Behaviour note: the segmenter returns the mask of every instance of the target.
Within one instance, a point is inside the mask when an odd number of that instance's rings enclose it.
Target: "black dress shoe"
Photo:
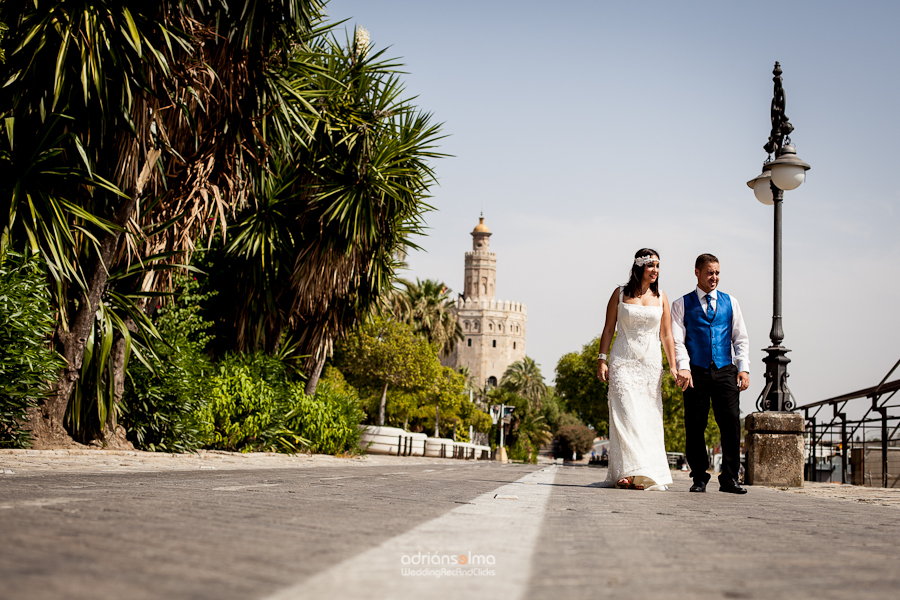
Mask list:
[[[736,494],[745,494],[749,491],[735,482],[730,484],[720,484],[719,492],[722,492]]]
[[[701,493],[706,492],[707,482],[694,482],[689,491],[692,492],[697,492]]]

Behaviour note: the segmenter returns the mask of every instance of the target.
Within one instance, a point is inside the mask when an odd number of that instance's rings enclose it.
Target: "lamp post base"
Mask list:
[[[745,453],[747,464],[745,483],[749,485],[762,485],[778,487],[802,487],[804,462],[804,417],[798,413],[780,412],[758,412],[749,414],[745,419],[745,425],[747,432],[745,439]]]
[[[767,356],[763,358],[766,368],[765,376],[766,380],[766,385],[757,402],[757,409],[761,411],[789,411],[793,409],[793,401],[786,381],[788,377],[787,366],[791,361],[786,355],[790,350],[778,344],[774,344],[765,350]]]

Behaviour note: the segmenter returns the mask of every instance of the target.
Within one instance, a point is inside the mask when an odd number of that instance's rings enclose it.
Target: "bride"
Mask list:
[[[667,296],[658,290],[659,256],[655,250],[644,248],[636,253],[628,284],[614,291],[607,306],[606,321],[601,338],[597,374],[602,381],[609,381],[608,396],[610,414],[609,425],[610,438],[609,469],[605,485],[631,489],[668,490],[667,485],[672,483],[664,442],[661,387],[663,370],[660,340],[671,365],[675,365],[675,351]],[[609,357],[607,353],[616,329],[618,334]],[[673,377],[677,377],[676,371],[670,367]]]

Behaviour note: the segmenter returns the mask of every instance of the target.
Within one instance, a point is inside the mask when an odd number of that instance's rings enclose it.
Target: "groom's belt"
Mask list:
[[[732,362],[720,368],[717,368],[714,363],[709,363],[711,364],[705,367],[702,367],[693,363],[689,363],[692,371],[695,369],[699,370],[716,371],[736,366]]]

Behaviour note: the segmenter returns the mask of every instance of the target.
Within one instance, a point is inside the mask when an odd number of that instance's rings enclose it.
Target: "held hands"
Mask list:
[[[738,373],[738,377],[737,384],[740,392],[745,391],[749,386],[749,373],[743,371]]]
[[[691,371],[688,369],[682,369],[677,372],[676,377],[676,383],[680,386],[683,391],[690,387],[694,387],[693,384]]]

